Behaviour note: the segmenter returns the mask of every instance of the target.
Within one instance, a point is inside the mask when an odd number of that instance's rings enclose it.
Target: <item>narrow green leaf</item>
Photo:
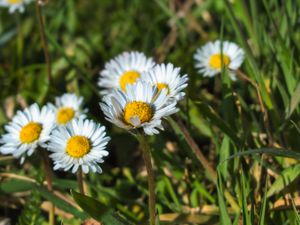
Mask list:
[[[9,194],[18,192],[22,192],[27,191],[32,189],[35,185],[34,183],[22,180],[13,179],[9,179],[9,180],[4,181],[0,183],[0,191]]]
[[[228,136],[225,135],[222,142],[219,154],[220,156],[220,162],[222,162],[230,156],[230,142]],[[219,168],[220,168],[220,172],[221,172],[224,178],[225,179],[226,179],[228,175],[228,171],[227,166],[228,168],[228,162],[225,161],[225,162],[221,164]]]
[[[295,89],[295,90],[291,98],[290,102],[289,107],[286,112],[286,118],[289,118],[292,114],[298,105],[300,101],[300,82]]]
[[[218,200],[220,212],[220,224],[223,225],[230,225],[232,224],[228,213],[227,210],[224,198],[223,189],[223,185],[222,180],[219,169],[218,171],[218,183],[217,187],[218,195]]]
[[[297,165],[290,167],[287,168],[281,172],[281,173],[269,189],[267,193],[268,198],[269,197],[279,192],[289,185],[292,182],[299,176],[300,172],[300,164],[297,164]]]
[[[82,209],[92,217],[100,222],[102,222],[107,225],[111,224],[116,225],[130,225],[131,223],[127,221],[111,208],[92,198],[81,194],[75,191],[71,191],[74,199],[79,205]]]
[[[76,208],[67,202],[48,191],[46,188],[40,186],[36,186],[36,188],[44,198],[52,202],[57,207],[63,210],[64,211],[69,213],[82,220],[88,219],[87,218],[87,217],[84,213],[80,211]]]
[[[244,173],[242,171],[241,178],[241,188],[242,206],[243,224],[247,225],[251,225],[251,221],[250,214],[248,208],[247,199],[248,189],[246,185],[246,182]]]
[[[212,108],[205,104],[200,102],[197,102],[197,106],[198,105],[200,109],[200,113],[208,120],[226,134],[227,134],[230,139],[238,146],[240,146],[241,142],[237,135],[236,136],[236,132],[231,129],[229,125],[222,120],[215,112]]]
[[[260,212],[259,225],[265,225],[265,215],[266,211],[267,195],[267,186],[268,182],[266,182],[264,190],[264,195],[262,205]],[[268,180],[268,176],[267,179],[265,180]]]
[[[260,154],[266,154],[274,156],[290,158],[294,158],[295,159],[300,160],[300,153],[294,151],[276,148],[263,148],[259,149],[254,149],[236,153],[230,156],[227,160],[233,159],[233,158],[247,155]],[[220,164],[224,162],[224,161],[220,163]]]

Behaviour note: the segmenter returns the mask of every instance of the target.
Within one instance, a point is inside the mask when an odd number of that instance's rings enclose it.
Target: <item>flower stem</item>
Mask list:
[[[77,174],[78,187],[80,192],[80,193],[84,195],[85,194],[84,190],[83,179],[83,175],[82,170],[83,169],[79,168]]]
[[[36,0],[36,12],[38,21],[39,31],[42,43],[44,54],[45,59],[47,66],[48,81],[50,85],[52,79],[51,70],[51,60],[48,48],[48,45],[45,33],[45,28],[43,19],[42,15],[42,11],[41,6],[39,2],[39,0]]]
[[[151,153],[145,136],[139,135],[139,139],[141,146],[143,157],[147,172],[148,185],[149,197],[148,201],[149,207],[150,225],[155,225],[156,210],[155,207],[156,202],[155,187],[155,180],[154,173],[152,165],[151,157]]]
[[[52,172],[50,164],[50,161],[47,153],[45,149],[41,149],[44,166],[46,178],[47,184],[47,188],[49,192],[53,192],[52,176]],[[55,207],[53,203],[51,203],[49,213],[49,225],[54,225],[55,223]]]

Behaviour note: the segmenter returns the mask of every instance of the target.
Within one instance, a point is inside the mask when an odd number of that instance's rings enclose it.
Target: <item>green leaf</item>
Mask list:
[[[84,213],[80,211],[76,208],[67,202],[60,198],[50,192],[45,188],[40,186],[37,186],[36,188],[44,198],[50,201],[57,207],[63,210],[64,211],[69,213],[82,220],[88,219],[87,218],[87,217]]]
[[[295,90],[291,98],[290,102],[289,107],[286,113],[286,118],[289,118],[292,114],[298,105],[300,101],[300,82],[295,89]]]
[[[9,180],[2,182],[1,181],[0,187],[0,191],[9,194],[18,192],[22,192],[30,190],[35,186],[35,184],[31,182],[27,181],[20,180],[14,179],[9,179]]]
[[[225,135],[222,142],[220,150],[220,161],[222,162],[230,156],[230,144],[228,136]],[[225,180],[228,176],[228,164],[225,160],[225,162],[221,164],[219,168],[220,168],[220,172],[221,172]]]
[[[268,198],[269,197],[281,191],[298,177],[300,173],[300,164],[297,164],[297,165],[290,167],[289,167],[282,171],[282,172],[275,181],[269,189],[267,193]]]
[[[260,154],[266,154],[279,157],[293,158],[299,160],[300,160],[300,153],[293,151],[284,149],[274,148],[262,148],[260,149],[254,149],[236,153],[230,156],[229,158],[222,162],[220,162],[220,164],[225,162],[227,160],[233,159],[233,158],[247,155]]]
[[[117,225],[127,225],[131,224],[131,223],[122,218],[120,215],[111,208],[92,198],[79,193],[75,191],[71,191],[74,199],[79,205],[82,209],[92,217],[100,222],[101,222],[108,225],[110,224]]]
[[[213,135],[207,123],[202,117],[199,111],[198,110],[196,105],[193,101],[189,99],[188,103],[189,105],[189,112],[188,112],[190,117],[190,121],[200,132],[202,134],[209,137],[212,137]]]
[[[260,214],[259,225],[264,225],[265,223],[265,217],[267,198],[267,188],[268,182],[266,182],[264,190],[264,195],[262,205],[260,212]],[[267,179],[265,180],[268,180],[268,176]]]
[[[218,171],[218,183],[217,187],[218,195],[218,199],[220,214],[220,224],[223,225],[230,225],[232,224],[228,213],[227,210],[224,198],[223,189],[223,185],[222,180],[219,169]]]
[[[200,104],[198,101],[197,105],[198,105],[200,109],[200,113],[208,120],[226,134],[227,134],[230,139],[238,146],[241,144],[240,140],[236,134],[236,132],[230,128],[230,126],[221,119],[215,112],[211,107],[205,104],[200,102]]]

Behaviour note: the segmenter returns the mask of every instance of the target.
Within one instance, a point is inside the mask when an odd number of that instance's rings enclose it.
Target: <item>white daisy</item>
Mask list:
[[[64,94],[60,97],[56,97],[55,100],[55,105],[54,105],[50,103],[47,105],[55,112],[56,118],[56,123],[59,125],[65,125],[75,118],[85,118],[85,113],[88,111],[86,109],[82,110],[83,101],[83,97],[77,97],[77,95],[68,93]]]
[[[104,113],[107,120],[122,128],[129,130],[141,128],[146,134],[150,135],[160,133],[156,128],[163,129],[161,122],[162,118],[179,111],[176,107],[176,101],[168,102],[167,92],[166,88],[160,91],[149,83],[140,81],[132,85],[127,85],[126,92],[119,90],[117,90],[110,95],[105,96],[103,99],[104,103],[99,103]]]
[[[208,43],[202,47],[197,50],[194,56],[196,63],[196,67],[199,71],[205,77],[212,77],[221,72],[222,68],[222,62],[225,69],[229,69],[229,75],[231,79],[235,80],[235,71],[240,67],[244,60],[244,51],[239,46],[234,43],[226,41],[222,42],[218,40],[217,41]]]
[[[33,1],[31,0],[0,0],[0,6],[4,7],[8,7],[9,9],[9,13],[11,13],[11,14],[17,11],[20,11],[18,12],[23,13],[25,10],[25,5],[30,3],[31,2]]]
[[[148,82],[157,87],[159,91],[163,89],[166,89],[170,100],[175,100],[177,101],[182,99],[185,95],[185,93],[181,91],[187,87],[188,76],[186,75],[180,76],[180,68],[176,68],[170,63],[166,64],[157,65],[151,70],[147,72],[142,73],[141,79],[144,81]]]
[[[124,92],[126,89],[126,84],[134,84],[140,77],[142,72],[147,71],[152,68],[155,64],[152,58],[147,58],[144,53],[138,52],[124,52],[116,57],[105,64],[105,69],[100,72],[100,76],[98,86],[103,89],[99,92],[103,95],[110,93],[115,89],[118,88],[122,89]]]
[[[76,119],[73,120],[65,126],[61,126],[56,129],[52,132],[50,141],[48,145],[48,150],[54,153],[50,154],[50,156],[53,160],[54,164],[54,171],[61,168],[65,171],[72,169],[72,173],[76,173],[80,166],[84,173],[88,173],[89,171],[102,173],[101,167],[97,164],[104,162],[103,157],[108,155],[108,153],[105,149],[108,142],[110,138],[106,136],[105,127],[90,120]]]
[[[49,140],[51,132],[55,125],[55,116],[52,110],[51,110],[46,106],[42,106],[41,111],[36,103],[30,106],[22,111],[18,111],[9,124],[5,126],[6,133],[0,138],[0,143],[4,144],[0,148],[0,152],[3,154],[11,154],[17,158],[21,158],[21,163],[23,163],[26,155],[30,156],[35,150],[38,146],[45,147],[46,145],[45,143]]]

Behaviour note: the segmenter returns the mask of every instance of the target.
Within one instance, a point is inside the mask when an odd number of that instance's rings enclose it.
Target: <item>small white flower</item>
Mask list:
[[[59,125],[65,125],[75,118],[85,118],[85,114],[84,113],[88,111],[82,109],[83,101],[83,97],[78,97],[74,94],[66,93],[68,94],[64,94],[60,97],[56,97],[55,100],[55,105],[54,105],[50,103],[47,105],[55,112],[56,118],[56,123]]]
[[[142,72],[147,71],[152,68],[155,64],[152,58],[147,58],[142,52],[125,52],[117,56],[105,64],[105,69],[100,72],[100,76],[98,86],[103,89],[99,92],[103,95],[108,94],[117,89],[122,89],[124,92],[126,89],[126,84],[134,84],[140,77]]]
[[[172,100],[176,100],[177,101],[182,99],[185,95],[185,93],[181,91],[187,87],[188,76],[186,75],[180,76],[180,68],[176,68],[170,63],[166,64],[156,65],[153,69],[143,73],[141,77],[142,80],[151,84],[157,87],[160,92],[163,88],[167,90],[168,97]]]
[[[62,168],[65,172],[72,169],[72,173],[76,173],[80,166],[84,173],[88,173],[89,171],[101,173],[102,170],[98,163],[104,163],[103,157],[108,155],[108,153],[105,149],[108,142],[110,138],[106,136],[105,127],[90,120],[76,119],[73,120],[65,126],[61,126],[56,129],[52,132],[50,141],[48,145],[48,150],[54,153],[50,154],[50,156],[53,160],[54,164],[54,170]]]
[[[104,113],[107,120],[124,129],[129,130],[141,128],[146,134],[150,135],[159,133],[158,128],[163,130],[161,123],[162,118],[172,114],[178,111],[176,107],[176,101],[168,102],[167,92],[166,88],[160,91],[149,83],[140,81],[132,85],[127,85],[126,92],[119,90],[117,90],[110,95],[105,96],[103,99],[104,103],[99,103]]]
[[[3,154],[11,154],[17,158],[21,158],[21,163],[23,163],[26,155],[29,156],[33,153],[38,146],[46,147],[46,143],[50,138],[50,134],[55,125],[55,116],[52,110],[51,110],[46,106],[42,106],[41,111],[36,103],[30,106],[22,111],[18,111],[9,124],[5,126],[6,133],[0,138],[0,143],[4,144],[0,148],[0,152]]]
[[[217,41],[208,43],[202,47],[197,50],[194,56],[196,63],[196,67],[199,71],[205,77],[212,77],[221,72],[222,68],[222,62],[225,69],[228,69],[230,78],[235,81],[235,71],[240,67],[244,60],[244,51],[239,46],[234,43],[226,41],[222,42],[218,40]]]
[[[30,3],[31,2],[33,1],[31,0],[0,0],[0,6],[4,7],[8,7],[9,9],[9,13],[11,13],[11,14],[17,11],[20,11],[18,12],[23,13],[25,10],[25,5]]]

